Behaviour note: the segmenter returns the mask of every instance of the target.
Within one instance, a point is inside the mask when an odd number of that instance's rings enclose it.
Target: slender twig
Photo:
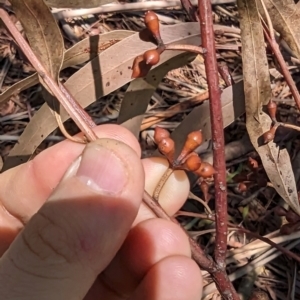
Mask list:
[[[192,199],[193,199],[201,203],[205,208],[208,214],[211,215],[213,214],[210,208],[206,202],[192,193],[191,191],[189,194],[189,198]]]
[[[216,57],[211,5],[210,1],[206,0],[199,0],[199,8],[201,24],[201,28],[202,46],[208,51],[204,55],[204,59],[209,89],[210,101],[211,124],[212,128],[212,139],[214,147],[213,152],[214,167],[216,171],[214,178],[215,179],[216,199],[216,227],[217,231],[215,251],[215,259],[220,268],[225,268],[224,264],[227,246],[227,204],[226,181],[226,171],[224,147],[224,141],[221,102],[221,91],[219,85],[218,69]]]
[[[203,55],[202,54],[206,53],[206,50],[201,47],[192,45],[176,44],[171,44],[169,45],[165,45],[165,49],[163,50],[179,50],[191,52],[199,54]]]
[[[204,252],[198,244],[194,239],[190,237],[186,230],[184,230],[177,220],[174,218],[169,217],[160,205],[159,202],[155,201],[146,191],[144,194],[144,202],[148,205],[146,206],[150,207],[157,217],[159,217],[167,220],[172,221],[181,227],[187,235],[189,239],[192,255],[194,259],[198,264],[200,267],[212,273],[217,271],[214,263],[212,259],[204,253]]]
[[[215,196],[216,226],[216,237],[214,253],[214,257],[218,271],[211,274],[215,281],[219,291],[224,299],[238,300],[239,297],[228,277],[226,273],[226,268],[227,234],[228,229],[227,224],[227,201],[226,176],[225,151],[221,102],[221,92],[219,86],[218,67],[216,57],[215,40],[213,26],[211,2],[208,0],[198,0],[199,14],[202,45],[207,51],[204,55],[204,61],[205,65],[210,97],[210,111],[212,134],[214,167],[216,171],[214,176]]]
[[[167,45],[163,45],[165,46],[164,50],[173,50],[186,51],[202,55],[206,53],[207,51],[206,49],[198,46],[182,44],[171,44]],[[215,45],[216,49],[223,50],[238,50],[240,46],[239,45],[223,44],[217,44],[219,45]]]
[[[270,245],[286,255],[291,258],[292,258],[298,262],[300,262],[300,256],[286,249],[282,246],[275,243],[269,239],[261,236],[258,234],[250,231],[244,228],[239,228],[239,231],[245,233],[262,241]]]
[[[280,245],[278,241],[276,242],[273,241],[269,238],[250,231],[244,228],[229,222],[227,222],[227,223],[231,230],[235,230],[238,232],[244,233],[249,235],[267,244],[281,252],[287,256],[299,262],[300,262],[300,256],[288,250],[284,247]],[[186,216],[190,216],[209,220],[213,222],[217,222],[214,216],[211,216],[198,213],[186,212],[182,211],[178,211],[176,215],[179,216],[181,215]],[[243,249],[245,249],[242,251],[246,251],[247,247],[247,245],[245,245]],[[282,243],[289,240],[283,240],[279,242]],[[258,248],[257,244],[254,248]],[[286,238],[286,236],[283,237]]]
[[[162,189],[168,179],[173,172],[173,169],[169,167],[165,172],[161,178],[160,179],[156,187],[155,188],[153,195],[154,200],[158,201],[159,200],[159,196]]]
[[[190,0],[181,0],[181,4],[187,15],[189,16],[190,20],[195,22],[198,21],[197,9],[193,6]]]
[[[18,45],[36,70],[39,75],[54,95],[57,98],[80,129],[85,134],[86,138],[90,141],[96,140],[97,138],[91,127],[83,118],[83,114],[87,120],[91,118],[88,115],[73,98],[69,94],[69,100],[65,95],[60,89],[31,49],[26,41],[18,30],[15,25],[11,20],[9,16],[6,11],[0,8],[0,16],[6,25],[18,44]],[[78,107],[74,107],[74,103],[76,103]],[[73,104],[70,101],[72,98]]]
[[[152,209],[156,216],[163,219],[171,221],[173,221],[176,219],[172,219],[164,210],[157,201],[150,196],[148,192],[145,191],[144,194],[143,199],[144,197],[144,201],[148,207]]]
[[[67,10],[57,10],[53,13],[56,18],[59,19],[71,18],[88,15],[108,13],[115,12],[122,12],[148,10],[160,10],[164,8],[181,6],[181,0],[172,0],[170,1],[152,1],[132,3],[112,4],[102,5],[96,8],[85,9]],[[233,3],[237,0],[212,0],[211,3],[220,5],[221,4]],[[191,0],[192,5],[197,5],[197,0]]]
[[[263,6],[266,16],[268,23],[269,28],[267,28],[266,23],[262,21],[263,28],[264,34],[280,66],[281,70],[282,73],[289,87],[295,101],[299,110],[300,110],[300,96],[298,90],[294,81],[288,69],[280,50],[275,38],[274,31],[267,9]]]
[[[224,62],[219,62],[218,65],[218,72],[219,72],[227,87],[230,86],[232,86],[234,82],[233,83],[233,79],[231,75],[228,67],[226,63]]]
[[[292,124],[282,123],[281,122],[277,124],[280,124],[278,125],[284,127],[298,131],[300,131],[300,127]]]
[[[269,30],[269,34],[271,38],[271,39],[275,40],[275,33],[271,19],[267,9],[265,5],[264,0],[260,0],[262,6],[265,14]],[[260,18],[262,19],[262,17],[260,14]]]
[[[2,134],[4,135],[0,135],[0,141],[17,141],[21,138],[20,137],[19,135],[10,135]],[[52,135],[45,138],[45,141],[50,141],[59,142],[64,140],[66,139],[62,136],[58,136]]]
[[[0,74],[0,89],[1,89],[5,78],[11,66],[13,57],[14,57],[14,54],[12,54],[8,56],[4,59],[4,63],[1,69]]]

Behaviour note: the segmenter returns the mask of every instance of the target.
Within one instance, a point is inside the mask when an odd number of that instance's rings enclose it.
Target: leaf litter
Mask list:
[[[155,150],[153,143],[153,128],[158,125],[171,130],[176,141],[177,149],[181,147],[183,139],[189,131],[201,128],[207,143],[203,149],[197,149],[199,153],[210,152],[210,126],[208,105],[206,94],[207,87],[202,58],[198,57],[191,62],[192,56],[177,53],[181,58],[185,57],[187,64],[179,68],[180,64],[174,56],[176,70],[169,71],[163,68],[151,71],[159,78],[164,77],[161,82],[151,82],[143,83],[138,80],[131,81],[129,70],[124,80],[116,85],[103,86],[102,90],[93,88],[88,95],[89,99],[82,104],[97,123],[117,122],[124,123],[137,134],[142,127],[139,137],[144,156],[152,155]],[[228,163],[229,215],[237,222],[242,222],[245,227],[261,234],[273,234],[273,239],[289,248],[299,238],[296,233],[285,237],[275,230],[279,228],[282,221],[279,217],[274,216],[272,210],[280,198],[273,188],[260,181],[269,180],[265,173],[257,152],[250,148],[248,153],[241,156],[233,155]],[[25,139],[20,138],[19,154],[24,154],[23,161],[57,142],[55,138],[61,136],[54,118],[41,100],[40,88],[34,76],[29,81],[26,87],[16,88],[9,96],[9,103],[13,103],[13,111],[8,114],[4,112],[0,118],[1,122],[2,136],[12,134],[18,135],[31,129]],[[243,78],[240,47],[241,41],[236,5],[227,4],[215,10],[217,24],[232,24],[225,32],[216,30],[219,59],[225,61],[236,84],[227,87],[224,81],[220,77],[220,86],[223,90],[222,99],[227,148],[233,142],[243,141],[246,135],[244,113],[244,101],[243,82],[238,82]],[[256,244],[251,248],[250,239],[233,232],[229,239],[230,250],[228,254],[228,262],[235,266],[230,270],[231,278],[238,278],[243,266],[238,264],[237,260],[249,259],[254,255],[258,256],[257,265],[262,264],[265,268],[259,272],[254,284],[270,294],[275,293],[281,299],[289,287],[286,279],[279,275],[282,271],[289,272],[290,268],[286,267],[283,257],[278,254],[276,259],[264,260],[262,253],[266,252],[266,244],[255,239]],[[115,47],[135,31],[139,31],[143,26],[141,20],[142,12],[101,15],[103,22],[90,17],[71,20],[70,25],[80,40],[90,43],[90,34],[97,32],[101,33],[100,39],[92,37],[99,47],[101,71],[112,72],[110,68],[106,69],[101,63],[101,56],[108,58],[110,46]],[[64,42],[68,48],[64,54],[64,65],[60,73],[61,80],[67,84],[77,83],[81,73],[75,74],[84,68],[91,71],[92,54],[84,51],[86,46],[80,47],[75,44],[73,49],[81,49],[70,55],[68,65],[66,57],[72,46],[67,37]],[[289,91],[283,78],[278,77],[269,83],[278,106],[281,117],[288,122],[296,122],[299,116],[294,108]],[[204,232],[198,238],[210,250],[212,245],[206,241],[213,237],[213,233],[204,233],[210,225],[202,221],[197,216],[203,212],[203,207],[195,204],[194,200],[189,200],[183,208],[186,212],[195,213],[195,218],[178,214],[183,226],[191,228],[191,233]],[[16,78],[23,78],[35,72],[17,56],[5,79],[2,91],[19,82]],[[160,15],[170,17],[181,25],[186,18],[180,10],[163,10]],[[2,140],[0,146],[4,164],[8,164],[8,154],[15,142]],[[205,294],[212,293],[214,289],[208,274],[203,274],[206,285]],[[292,139],[289,154],[293,159],[299,146],[298,139]],[[260,169],[256,179],[253,171],[249,166],[250,160],[256,160]],[[125,36],[111,38],[107,32],[114,34],[114,29],[124,29]],[[144,94],[140,91],[146,86],[147,92],[140,106],[133,100]],[[237,191],[237,187],[240,182],[249,184],[249,188],[244,192]],[[5,33],[1,32],[1,41],[0,54],[4,53]],[[72,122],[67,122],[66,127],[70,132],[77,133]],[[112,75],[101,77],[104,83],[111,83]],[[152,46],[141,42],[140,53]],[[83,98],[86,93],[77,88],[75,95]],[[240,201],[250,198],[247,206],[239,206]],[[127,108],[133,102],[137,107],[133,112]],[[192,186],[193,192],[201,196],[199,188]],[[268,55],[270,69],[276,67]],[[274,284],[275,279],[281,280],[281,285]],[[44,137],[38,136],[39,130]],[[296,30],[291,24],[290,30]],[[102,40],[107,34],[108,40]],[[115,65],[121,64],[121,58]],[[81,55],[81,60],[75,57]],[[267,79],[269,74],[264,73]]]

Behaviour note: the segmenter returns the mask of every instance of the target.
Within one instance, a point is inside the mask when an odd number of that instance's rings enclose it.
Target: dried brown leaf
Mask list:
[[[59,8],[91,8],[114,2],[111,0],[90,0],[86,1],[78,0],[44,0],[47,5],[52,7]]]
[[[62,65],[64,53],[64,42],[59,28],[56,21],[47,5],[46,5],[44,1],[36,0],[11,0],[11,3],[16,15],[23,26],[32,51],[48,73],[57,84],[59,83],[59,73]],[[53,96],[51,91],[43,79],[41,74],[39,74],[39,80],[43,87],[42,92],[43,97],[49,106],[49,107],[54,114],[61,130],[65,136],[70,136],[65,130],[62,124],[60,116],[60,104],[57,98]]]
[[[97,99],[114,91],[132,80],[131,77],[132,70],[131,69],[134,58],[148,50],[155,47],[152,43],[148,43],[141,41],[138,33],[121,41],[104,51],[97,57],[88,63],[71,77],[68,80],[65,85],[68,90],[72,94],[82,107],[86,107]],[[32,154],[38,146],[57,126],[54,118],[49,111],[44,105],[34,116],[26,128],[4,164],[3,170],[6,170],[23,162],[30,158]],[[199,45],[200,41],[198,23],[183,23],[175,25],[161,27],[161,33],[163,38],[166,43],[175,43]],[[161,64],[183,52],[177,51],[166,51],[162,54],[160,64]],[[215,29],[224,31],[231,30],[224,26],[220,26],[216,25]],[[63,122],[69,118],[63,110],[62,115]]]
[[[61,70],[71,66],[78,65],[90,60],[97,56],[100,52],[106,49],[115,43],[135,33],[133,31],[121,30],[116,30],[111,32],[89,37],[77,43],[72,47],[65,51],[63,64]],[[3,92],[0,96],[0,104],[2,105],[9,101],[10,97],[21,92],[22,91],[39,83],[37,72],[28,77],[16,83]]]
[[[49,72],[52,78],[58,80],[60,69],[63,61],[64,49],[64,42],[59,28],[55,19],[44,1],[36,0],[10,0],[14,11],[17,17],[25,29],[26,36],[33,51]]]
[[[240,20],[242,47],[243,71],[246,112],[246,124],[250,139],[256,150],[259,154],[266,172],[275,189],[278,193],[290,206],[294,211],[300,214],[300,211],[296,186],[289,155],[286,149],[280,150],[275,143],[271,142],[265,145],[260,144],[261,135],[270,129],[271,123],[270,117],[262,111],[262,106],[267,104],[271,96],[271,91],[268,64],[265,49],[263,33],[257,6],[257,0],[238,0]]]
[[[263,0],[270,16],[274,29],[279,32],[281,36],[289,46],[297,57],[300,60],[300,30],[299,32],[300,24],[300,6],[295,4],[293,1],[281,0]],[[264,18],[265,14],[261,4],[259,2],[259,11]],[[292,3],[286,3],[290,1]]]

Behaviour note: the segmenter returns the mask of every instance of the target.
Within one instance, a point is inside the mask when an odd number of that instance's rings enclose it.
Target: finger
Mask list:
[[[177,224],[161,219],[149,219],[132,228],[120,250],[108,267],[99,277],[97,283],[98,283],[97,294],[102,296],[105,299],[111,299],[112,295],[116,297],[120,296],[121,299],[127,299],[133,292],[150,269],[161,260],[169,256],[179,255],[188,257],[192,256],[187,235],[183,231]],[[90,292],[95,294],[95,290]]]
[[[0,175],[0,200],[3,210],[0,210],[0,235],[1,239],[0,248],[0,256],[1,256],[24,225],[31,217],[42,205],[56,186],[66,170],[73,160],[80,154],[83,149],[84,145],[77,144],[69,141],[64,141],[44,151],[37,156],[32,161],[8,171]],[[189,190],[189,182],[184,172],[180,171],[175,171],[170,177],[161,192],[160,201],[161,204],[169,215],[173,215],[183,204],[187,197]],[[165,159],[159,158],[152,158],[143,160],[144,167],[146,175],[146,189],[151,195],[160,178],[166,170],[168,165]],[[140,155],[139,144],[133,135],[123,127],[114,125],[101,125],[96,128],[97,136],[112,138],[122,141],[130,146]],[[155,217],[152,212],[146,205],[141,205],[140,211],[134,225],[146,219]]]
[[[16,238],[9,249],[0,260],[0,299],[13,299],[17,298],[28,299],[82,299],[98,275],[108,264],[115,255],[123,242],[135,218],[142,198],[144,183],[144,171],[139,158],[131,148],[120,142],[114,140],[102,139],[87,146],[81,159],[77,160],[45,204],[31,219],[24,229]]]
[[[161,300],[159,299],[172,300],[197,300],[201,299],[203,286],[202,279],[199,268],[192,259],[182,256],[175,256],[171,257],[168,257],[162,260],[152,267],[148,272],[139,286],[131,299],[136,300],[140,299],[147,300]]]
[[[59,182],[65,172],[73,160],[80,155],[83,150],[85,145],[68,141],[64,141],[42,152],[31,161],[10,170],[0,175],[0,201],[9,214],[13,215],[25,224],[29,219],[42,205]],[[138,155],[140,155],[140,147],[135,137],[129,131],[122,127],[115,125],[102,125],[94,129],[99,138],[109,138],[118,140],[127,144],[135,150]]]

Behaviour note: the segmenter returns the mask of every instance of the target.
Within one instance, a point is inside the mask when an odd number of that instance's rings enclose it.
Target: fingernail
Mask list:
[[[83,182],[91,188],[97,192],[101,192],[112,194],[119,194],[125,186],[127,182],[128,178],[127,170],[125,164],[119,156],[112,150],[104,147],[95,143],[90,143],[85,149],[81,158],[80,164],[77,171],[76,176]]]

